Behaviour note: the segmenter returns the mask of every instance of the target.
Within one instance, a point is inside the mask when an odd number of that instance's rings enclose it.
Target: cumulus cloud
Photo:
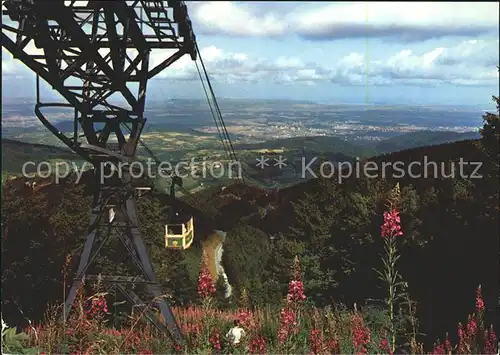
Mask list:
[[[281,35],[286,32],[286,24],[274,12],[255,14],[251,11],[251,4],[247,5],[223,1],[214,1],[212,2],[193,2],[189,9],[190,13],[190,17],[199,22],[201,26],[200,30],[206,34],[220,34],[244,36],[274,36]],[[196,33],[199,30],[195,29]]]
[[[439,47],[427,52],[419,53],[406,49],[388,55],[384,58],[367,58],[366,54],[354,52],[348,54],[330,66],[324,66],[311,62],[305,62],[299,58],[283,57],[272,59],[250,57],[244,53],[232,53],[210,45],[200,51],[212,80],[231,83],[254,83],[258,82],[277,83],[308,83],[332,82],[344,85],[389,85],[393,84],[422,85],[433,85],[444,83],[459,85],[491,85],[498,81],[498,72],[495,67],[498,62],[498,41],[472,40],[458,43],[452,47]],[[161,78],[175,80],[199,80],[195,65],[186,57],[178,61],[169,69],[161,73]]]
[[[363,2],[324,4],[307,4],[291,6],[283,2],[281,12],[278,6],[268,7],[263,12],[261,3],[247,4],[214,1],[190,3],[190,16],[194,19],[197,33],[239,36],[267,36],[271,37],[293,35],[312,40],[325,40],[355,38],[386,38],[406,42],[419,41],[448,36],[476,36],[487,33],[498,33],[499,23],[499,4],[495,2],[454,3],[426,2],[422,3],[382,2],[365,3]]]
[[[201,49],[201,53],[211,80],[224,83],[265,83],[294,84],[335,83],[342,85],[390,85],[395,84],[418,85],[433,85],[444,83],[459,85],[495,85],[498,81],[498,72],[495,67],[499,61],[499,41],[477,40],[459,41],[455,46],[435,48],[426,52],[417,53],[408,48],[395,53],[388,53],[386,57],[372,58],[361,52],[349,53],[328,66],[312,62],[307,62],[298,57],[256,58],[242,52],[229,52],[214,46],[209,46]],[[198,81],[199,77],[195,64],[187,55],[156,76],[161,79],[185,81]],[[31,71],[15,60],[3,48],[3,74],[16,76],[31,75]],[[170,54],[165,51],[153,51],[150,64],[151,68],[159,64]],[[41,51],[33,46],[29,50],[33,52]]]

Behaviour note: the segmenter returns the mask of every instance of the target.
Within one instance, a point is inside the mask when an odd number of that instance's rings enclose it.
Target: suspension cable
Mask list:
[[[223,146],[223,149],[225,153],[229,155],[230,159],[231,158],[229,150],[229,148],[226,143],[222,132],[216,117],[212,103],[210,100],[208,93],[199,68],[198,63],[196,60],[195,63],[196,67],[205,96],[214,120],[219,137]]]
[[[231,158],[236,161],[237,161],[236,155],[234,149],[221,113],[220,108],[217,102],[213,88],[211,84],[209,76],[207,71],[202,57],[197,43],[195,43],[195,48],[198,54],[207,82],[216,111],[223,128],[223,133],[224,133],[229,144],[231,154]]]

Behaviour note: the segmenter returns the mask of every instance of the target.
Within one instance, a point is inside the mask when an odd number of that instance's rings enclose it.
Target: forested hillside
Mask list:
[[[372,149],[376,150],[379,154],[399,151],[404,149],[417,148],[415,147],[434,145],[456,141],[475,139],[479,138],[479,132],[466,132],[462,133],[446,131],[417,131],[389,138],[376,143]]]

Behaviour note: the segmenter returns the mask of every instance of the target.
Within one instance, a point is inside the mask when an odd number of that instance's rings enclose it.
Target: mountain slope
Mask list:
[[[373,147],[379,154],[393,152],[406,149],[452,142],[456,141],[474,139],[479,139],[479,132],[468,132],[460,133],[456,132],[428,131],[419,131],[417,132],[413,132],[389,138],[375,144]]]
[[[376,153],[371,149],[367,149],[337,137],[323,136],[312,136],[310,137],[298,137],[278,139],[268,141],[260,143],[235,145],[235,150],[282,150],[280,149],[289,150],[322,153],[326,152],[339,153],[352,157],[358,157],[374,155]]]
[[[2,173],[7,173],[15,175],[23,173],[22,172],[23,163],[30,162],[38,163],[43,162],[49,162],[55,160],[62,160],[75,161],[80,160],[77,155],[68,149],[49,145],[28,143],[10,139],[2,138],[1,140],[2,152]]]
[[[164,210],[169,198],[161,194],[154,194],[140,198],[141,229],[149,246],[153,262],[165,289],[177,303],[188,302],[196,293],[197,274],[203,241],[215,229],[227,232],[222,264],[236,295],[244,288],[250,290],[253,304],[273,304],[280,301],[289,279],[288,268],[294,255],[300,255],[303,265],[306,294],[320,306],[337,302],[365,304],[367,299],[382,299],[386,296],[372,268],[379,268],[382,244],[379,236],[386,190],[393,186],[395,179],[400,181],[403,199],[401,207],[404,235],[398,243],[401,254],[400,269],[418,305],[420,324],[432,340],[448,331],[471,310],[469,295],[481,282],[487,304],[495,304],[497,291],[498,214],[488,212],[488,198],[494,190],[493,179],[471,180],[457,178],[370,178],[354,176],[339,184],[335,178],[310,180],[286,189],[269,191],[238,184],[224,188],[214,187],[191,196],[192,206],[180,200],[177,207],[181,213],[195,218],[195,241],[190,249],[181,253],[165,249],[162,241],[167,214]],[[71,183],[47,186],[35,194],[19,195],[18,190],[24,188],[22,182],[13,181],[4,188],[3,201],[5,217],[4,226],[9,232],[3,244],[8,251],[4,266],[7,271],[12,268],[39,281],[33,282],[34,292],[40,296],[35,299],[25,292],[24,302],[35,304],[29,309],[43,309],[48,301],[57,301],[60,296],[57,280],[66,252],[78,248],[77,236],[84,233],[90,207],[91,177],[87,173],[80,188]],[[476,140],[408,150],[372,158],[376,163],[401,161],[407,163],[427,157],[436,162],[456,161],[462,157],[470,161],[484,161],[484,169],[489,169]],[[8,276],[3,287],[11,294],[20,294],[26,287],[24,280]],[[51,252],[53,266],[42,273],[34,273]],[[220,211],[213,219],[200,211],[207,205]],[[487,310],[487,318],[495,317],[496,309]],[[115,268],[113,257],[105,266]],[[116,263],[124,261],[116,254]],[[49,272],[52,281],[42,282],[47,278]]]

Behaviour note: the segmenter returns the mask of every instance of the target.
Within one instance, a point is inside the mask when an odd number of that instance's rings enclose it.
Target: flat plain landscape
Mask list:
[[[238,158],[245,173],[260,185],[289,184],[297,181],[297,166],[301,158],[323,155],[334,161],[367,157],[414,147],[477,138],[481,122],[482,109],[472,107],[436,107],[340,105],[330,105],[291,101],[221,99],[219,104],[225,124]],[[206,102],[199,100],[169,100],[150,102],[146,111],[147,123],[142,135],[142,141],[159,160],[175,164],[181,161],[189,162],[191,168],[200,169],[202,163],[228,166],[228,154],[222,145],[219,132]],[[35,144],[64,147],[36,118],[33,111],[34,103],[27,100],[11,100],[4,103],[2,122],[2,134],[4,138]],[[71,110],[53,109],[46,114],[58,129],[71,135],[73,127]],[[3,174],[20,174],[23,162],[15,159],[4,141],[4,156],[11,156],[3,170]],[[282,157],[286,160],[287,168],[277,169],[273,168],[259,169],[256,165],[261,155],[271,159]],[[185,182],[188,189],[200,188],[215,183],[214,179],[190,176]],[[52,153],[39,152],[35,158],[48,160],[55,163]],[[150,155],[140,146],[138,155],[143,159]],[[73,162],[80,165],[84,162],[74,154]],[[168,186],[168,182],[158,181],[159,186]],[[71,152],[62,159],[68,161]]]

